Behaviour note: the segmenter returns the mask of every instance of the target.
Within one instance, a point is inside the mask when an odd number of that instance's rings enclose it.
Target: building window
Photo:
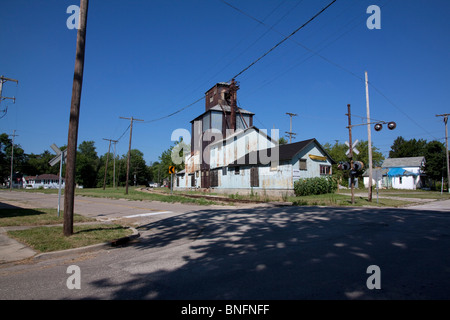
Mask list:
[[[305,159],[299,159],[299,169],[302,170],[307,170],[307,160]]]
[[[222,176],[228,175],[227,174],[227,170],[228,172],[227,167],[224,166],[222,169]]]
[[[399,177],[399,184],[402,184],[402,177]]]
[[[324,165],[320,165],[320,174],[323,175],[330,175],[331,173],[331,167],[329,166]]]
[[[235,175],[239,175],[240,173],[240,169],[237,165],[237,167],[235,167],[234,171]]]

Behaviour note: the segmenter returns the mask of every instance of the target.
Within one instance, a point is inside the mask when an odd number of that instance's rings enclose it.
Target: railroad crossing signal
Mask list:
[[[357,140],[354,141],[352,145],[352,149],[353,153],[357,155],[358,153],[359,155],[359,150],[356,149],[356,145],[360,142]],[[349,148],[349,149],[346,153],[346,154],[349,158],[350,154],[350,145],[348,141],[345,142],[345,143]]]
[[[175,166],[169,166],[169,174],[174,174],[175,172]]]

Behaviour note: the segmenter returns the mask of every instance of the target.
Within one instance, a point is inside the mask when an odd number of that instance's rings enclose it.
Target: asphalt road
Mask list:
[[[55,259],[17,264],[0,265],[0,299],[221,299],[284,299],[450,299],[450,228],[449,201],[439,203],[443,208],[374,209],[369,208],[295,207],[260,206],[256,207],[206,207],[173,205],[157,203],[84,198],[83,204],[77,200],[76,205],[85,205],[87,214],[95,217],[95,212],[103,218],[150,213],[149,209],[171,212],[139,217],[141,237],[124,247]],[[79,266],[81,289],[69,289],[66,284],[71,274],[67,272],[70,265]],[[368,278],[370,283],[378,281],[381,289],[367,287]],[[379,272],[372,273],[367,271],[370,266],[378,266]],[[0,202],[8,202],[4,194],[0,193]],[[26,199],[30,204],[37,200]],[[47,201],[55,200],[48,196]]]

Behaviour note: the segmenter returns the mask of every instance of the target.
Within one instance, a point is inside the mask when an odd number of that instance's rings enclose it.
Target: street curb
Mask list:
[[[69,254],[78,253],[84,253],[96,251],[101,250],[105,250],[120,246],[140,237],[140,234],[135,228],[129,227],[133,231],[132,235],[106,242],[83,247],[70,249],[66,250],[57,251],[42,253],[36,255],[31,258],[34,260],[41,260],[62,257]]]

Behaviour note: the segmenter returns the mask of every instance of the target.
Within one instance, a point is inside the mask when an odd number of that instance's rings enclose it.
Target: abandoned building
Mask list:
[[[219,82],[205,93],[205,112],[191,121],[191,152],[185,157],[185,169],[177,173],[174,188],[179,189],[202,188],[211,189],[215,192],[230,193],[247,193],[260,191],[269,194],[293,194],[294,182],[299,179],[331,175],[334,161],[315,138],[294,143],[282,145],[278,145],[278,130],[271,130],[271,136],[266,130],[257,128],[253,124],[254,113],[236,106],[236,93],[239,88],[238,84],[233,80],[229,83]]]

